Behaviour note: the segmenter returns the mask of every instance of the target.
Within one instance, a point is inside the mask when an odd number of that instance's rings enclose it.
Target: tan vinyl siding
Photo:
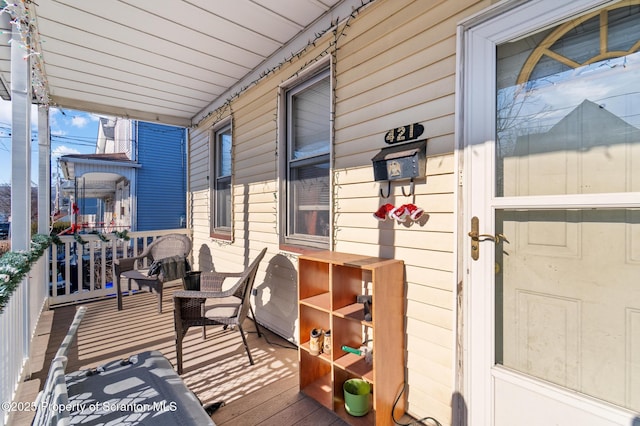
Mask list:
[[[209,149],[208,145],[209,139],[209,134],[206,132],[190,132],[190,165],[189,169],[190,173],[190,184],[192,190],[201,190],[208,187],[208,183],[206,179],[209,173]]]
[[[210,232],[210,197],[209,178],[211,172],[209,168],[210,156],[209,146],[211,129],[207,129],[201,128],[199,132],[189,131],[189,169],[188,167],[189,192],[187,200],[189,216],[188,220],[193,231],[194,241],[193,251],[194,263],[194,268],[199,268],[199,254],[197,249],[200,245],[196,242],[196,236],[208,236]]]
[[[455,250],[456,208],[455,141],[456,23],[487,6],[491,1],[378,0],[352,20],[339,41],[335,61],[335,110],[333,164],[333,202],[334,250],[402,259],[405,263],[408,412],[416,417],[433,416],[443,424],[452,423],[451,401],[455,393],[456,339],[456,255]],[[330,31],[299,58],[283,65],[233,99],[222,113],[215,112],[190,131],[190,157],[191,217],[194,233],[194,256],[196,264],[212,262],[217,270],[238,270],[264,246],[269,248],[257,278],[256,312],[260,321],[284,336],[295,340],[297,322],[296,299],[297,295],[296,256],[280,251],[278,185],[278,102],[279,86],[293,77],[316,58],[334,39]],[[422,138],[428,139],[426,177],[416,181],[414,198],[402,194],[410,188],[406,182],[393,184],[389,199],[380,198],[381,183],[374,182],[371,158],[385,145],[384,134],[390,129],[411,123],[421,123],[425,129]],[[217,241],[209,237],[209,132],[218,120],[230,114],[233,119],[233,242]],[[425,220],[411,224],[379,222],[371,215],[386,202],[399,205],[411,202],[425,209]]]

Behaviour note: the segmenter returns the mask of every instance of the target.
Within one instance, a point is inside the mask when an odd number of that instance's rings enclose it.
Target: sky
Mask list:
[[[50,113],[52,164],[52,184],[57,172],[57,160],[61,155],[95,153],[95,148],[98,132],[99,116],[94,114],[74,110],[51,108]],[[10,158],[11,150],[11,101],[0,100],[0,185],[11,183],[11,162]],[[33,106],[31,111],[32,129],[31,157],[32,161],[31,170],[32,184],[37,185],[38,180],[37,107]]]

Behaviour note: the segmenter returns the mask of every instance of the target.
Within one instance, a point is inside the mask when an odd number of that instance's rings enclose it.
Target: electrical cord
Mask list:
[[[396,419],[394,414],[396,406],[405,390],[407,385],[405,382],[401,391],[400,392],[393,405],[392,412],[392,419],[396,425],[403,426],[411,426],[421,424],[425,421],[431,421],[437,425],[435,426],[442,426],[442,424],[436,419],[432,417],[428,416],[414,421],[410,423],[401,423]]]
[[[265,330],[271,331],[262,326],[261,327],[261,334],[265,339],[265,340],[269,345],[281,347],[287,349],[298,350],[298,346],[289,341],[285,339],[285,341],[289,343],[291,345],[287,345],[275,342],[270,341]],[[247,334],[251,333],[252,334],[257,334],[257,332],[255,331],[247,331]]]
[[[271,342],[268,338],[267,334],[262,331],[262,335],[263,335],[267,343],[273,346],[277,346],[287,349],[299,350],[297,349],[299,348],[292,343],[287,340],[290,344],[291,345],[286,345],[274,342]]]

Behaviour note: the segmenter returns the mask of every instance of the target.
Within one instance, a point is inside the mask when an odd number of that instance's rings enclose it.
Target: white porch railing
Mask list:
[[[113,258],[127,258],[141,253],[155,238],[172,233],[189,234],[186,229],[137,232],[132,232],[127,235],[131,238],[127,241],[117,238],[112,234],[104,234],[108,241],[102,241],[97,234],[79,234],[86,244],[81,244],[72,236],[60,236],[61,244],[51,246],[51,270],[49,284],[49,305],[52,306],[111,296],[115,295],[113,272]]]
[[[113,253],[121,257],[130,257],[135,253],[140,253],[155,238],[172,233],[189,234],[187,229],[168,230],[130,233],[128,241],[120,240],[109,234],[107,242],[103,242],[97,235],[83,234],[82,239],[88,243],[82,245],[71,236],[60,237],[62,244],[53,246],[40,258],[20,285],[16,290],[0,315],[0,334],[3,342],[0,346],[0,401],[3,405],[0,415],[0,426],[5,426],[9,413],[10,403],[15,397],[15,393],[21,380],[30,375],[29,356],[32,338],[41,312],[48,298],[50,306],[115,295],[115,290],[112,283],[112,265]],[[46,278],[47,262],[51,262],[50,275]]]
[[[45,282],[44,272],[47,258],[45,254],[35,263],[27,276],[20,284],[0,315],[0,334],[2,341],[0,348],[0,400],[3,404],[0,413],[0,425],[6,424],[11,407],[5,404],[12,401],[20,381],[30,373],[29,358],[32,337],[47,296],[45,286],[37,284]]]

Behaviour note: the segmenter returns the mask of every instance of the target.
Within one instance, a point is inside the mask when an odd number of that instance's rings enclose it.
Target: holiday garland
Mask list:
[[[30,251],[10,251],[4,254],[0,259],[0,313],[2,313],[10,298],[31,268],[34,263],[41,257],[52,243],[58,244],[62,243],[58,236],[49,236],[42,234],[36,234],[31,238]],[[120,232],[114,231],[113,233],[118,239],[129,240],[128,232],[125,230]],[[74,238],[79,244],[84,244],[87,242],[81,238],[79,234],[75,234]],[[106,241],[106,236],[99,234],[101,240]]]
[[[36,234],[31,238],[30,251],[10,251],[4,254],[0,259],[0,313],[2,313],[11,296],[15,291],[25,276],[30,270],[32,265],[41,257],[50,245],[53,239],[49,236],[42,234]]]
[[[126,229],[122,231],[113,231],[112,233],[117,239],[121,239],[127,241],[131,238],[128,236],[128,232]],[[85,245],[88,241],[84,240],[80,234],[76,232],[73,236],[74,240],[81,245]],[[108,242],[109,240],[105,234],[98,232],[93,232],[90,234],[96,234],[100,240],[104,242]]]

